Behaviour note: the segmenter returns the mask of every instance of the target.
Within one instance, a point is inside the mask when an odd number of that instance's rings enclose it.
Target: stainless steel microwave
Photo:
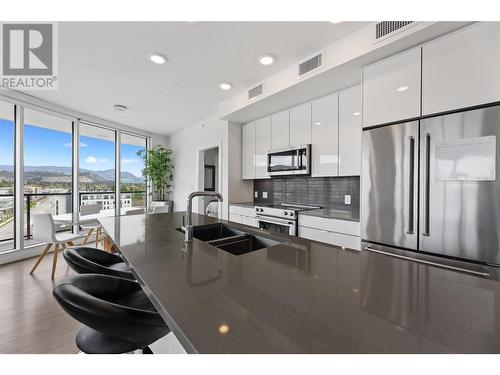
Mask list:
[[[299,175],[310,175],[311,171],[311,147],[310,143],[305,145],[295,146],[277,150],[269,151],[267,159],[267,170],[270,176]]]

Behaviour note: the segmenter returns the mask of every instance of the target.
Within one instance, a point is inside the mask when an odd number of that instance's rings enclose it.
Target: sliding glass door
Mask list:
[[[142,175],[142,171],[144,164],[141,154],[147,149],[147,138],[121,133],[120,160],[120,196],[121,208],[120,212],[122,216],[128,213],[139,212],[146,208],[146,182]]]
[[[15,232],[14,203],[14,105],[0,101],[0,252],[10,250],[15,247],[14,236]]]
[[[47,114],[33,109],[24,108],[24,171],[25,237],[25,246],[37,243],[37,239],[33,238],[32,219],[34,214],[41,213],[51,213],[55,218],[70,219],[72,211],[72,177],[73,173],[72,162],[72,120]],[[62,230],[71,230],[70,226],[58,228]]]
[[[82,123],[80,124],[79,157],[79,205],[99,205],[100,216],[114,216],[116,203],[115,192],[115,146],[116,132],[108,129]]]

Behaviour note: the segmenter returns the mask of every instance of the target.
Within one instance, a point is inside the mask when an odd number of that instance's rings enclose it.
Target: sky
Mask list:
[[[26,124],[24,130],[25,135],[24,152],[25,166],[60,166],[71,167],[72,159],[71,134],[68,133]],[[114,142],[89,137],[80,136],[80,168],[92,170],[101,170],[114,169],[115,154],[114,147]],[[0,118],[0,165],[13,165],[13,123]],[[135,154],[144,147],[134,145],[122,144],[121,151],[121,170],[129,172],[138,177],[141,177],[142,159]]]

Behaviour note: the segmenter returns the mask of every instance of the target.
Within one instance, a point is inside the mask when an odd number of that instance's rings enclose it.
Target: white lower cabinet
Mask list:
[[[361,246],[360,242],[360,226],[359,222],[326,218],[301,215],[299,215],[298,237],[326,243],[337,246],[345,247],[356,250],[360,250]]]
[[[230,205],[229,221],[238,223],[251,226],[253,227],[257,227],[257,220],[255,215],[255,211],[254,207],[246,207],[235,205]]]
[[[257,227],[257,220],[255,217],[243,216],[242,217],[242,224],[254,227]]]
[[[151,343],[150,347],[154,354],[187,354],[187,352],[179,341],[171,331],[165,336],[161,338],[152,344]]]
[[[242,224],[243,222],[242,215],[230,213],[229,217],[229,221],[238,223]]]

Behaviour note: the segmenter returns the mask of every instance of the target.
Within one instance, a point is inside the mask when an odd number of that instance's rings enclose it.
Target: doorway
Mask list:
[[[219,147],[213,147],[199,152],[199,186],[200,190],[207,191],[220,192],[220,176]],[[214,200],[210,197],[199,197],[199,211],[197,212],[215,217],[220,217],[221,209],[220,203],[210,203]]]

